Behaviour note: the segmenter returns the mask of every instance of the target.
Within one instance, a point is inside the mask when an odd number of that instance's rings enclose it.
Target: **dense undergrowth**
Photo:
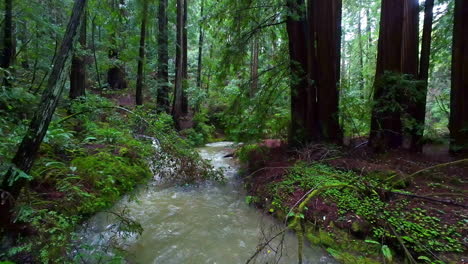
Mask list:
[[[209,138],[205,136],[193,136],[187,140],[182,139],[174,130],[172,118],[165,114],[156,114],[150,109],[138,108],[130,111],[117,106],[111,100],[92,94],[77,100],[62,102],[50,126],[30,175],[24,174],[30,181],[17,202],[16,222],[25,224],[19,238],[2,235],[0,259],[9,259],[17,262],[64,263],[69,261],[77,225],[93,214],[110,207],[123,195],[130,192],[139,184],[144,183],[156,174],[159,178],[175,184],[192,183],[207,179],[222,180],[221,173],[212,170],[208,162],[204,162],[192,146],[201,144]],[[0,125],[0,165],[3,172],[8,168],[13,155],[26,130],[34,109],[31,105],[36,105],[37,97],[20,88],[15,88],[5,92],[1,98]],[[200,121],[199,130],[208,129]],[[190,134],[198,135],[196,130]]]
[[[369,173],[340,170],[323,163],[290,160],[287,167],[272,167],[257,171],[256,164],[249,163],[250,170],[255,171],[246,178],[248,188],[252,195],[247,198],[248,203],[255,203],[281,218],[298,219],[301,223],[305,237],[314,244],[322,245],[332,256],[344,263],[385,263],[398,262],[411,258],[418,263],[452,263],[450,256],[462,253],[466,250],[461,232],[466,226],[466,219],[458,218],[448,222],[428,211],[428,206],[424,203],[412,203],[410,199],[395,196],[395,193],[412,194],[408,189],[408,180],[391,171],[377,171]],[[267,147],[249,144],[237,152],[245,163],[249,158],[263,156],[268,161],[269,151]],[[301,211],[299,203],[312,194],[313,196]],[[439,209],[441,215],[448,213]],[[315,190],[324,190],[313,195]],[[290,228],[296,228],[290,224]]]

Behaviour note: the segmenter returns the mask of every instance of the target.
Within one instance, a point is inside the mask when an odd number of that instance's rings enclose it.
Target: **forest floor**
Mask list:
[[[374,153],[363,144],[344,149],[321,145],[312,145],[300,151],[291,151],[282,142],[275,140],[267,140],[256,146],[245,147],[246,151],[241,149],[239,153],[246,166],[247,171],[246,184],[252,200],[257,205],[282,218],[289,212],[294,211],[300,200],[307,196],[309,190],[331,184],[342,183],[351,185],[360,191],[354,191],[341,189],[327,191],[311,200],[306,206],[307,212],[300,212],[313,231],[306,235],[311,242],[321,244],[336,258],[346,263],[371,263],[373,259],[381,263],[388,254],[382,253],[387,245],[393,249],[393,258],[412,257],[419,263],[468,263],[467,253],[468,237],[467,218],[468,162],[440,166],[460,159],[448,155],[444,146],[438,145],[428,145],[423,153],[415,154],[400,150],[378,155]]]

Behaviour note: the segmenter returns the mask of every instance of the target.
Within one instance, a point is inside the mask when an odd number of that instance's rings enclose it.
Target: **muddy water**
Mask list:
[[[118,211],[126,208],[128,215],[140,223],[144,229],[141,236],[132,236],[126,239],[117,239],[114,243],[123,248],[129,253],[125,260],[130,263],[175,263],[216,263],[220,264],[245,263],[255,252],[259,243],[277,233],[280,228],[277,221],[246,204],[244,191],[241,183],[237,177],[238,166],[232,158],[223,158],[229,151],[231,143],[227,142],[208,144],[199,150],[203,157],[210,160],[215,167],[225,169],[225,174],[228,181],[227,185],[210,184],[194,187],[173,187],[161,189],[156,186],[141,189],[137,194],[136,200],[123,199],[113,210]],[[279,248],[281,236],[261,252],[255,263],[275,263],[281,253],[280,263],[297,263],[297,240],[293,234],[289,233],[284,237],[283,246]],[[109,214],[101,213],[92,218],[89,223],[89,227],[83,236],[83,240],[92,245],[108,243],[115,225],[116,217],[109,217]],[[304,263],[335,263],[321,249],[307,246],[304,248],[305,259]]]

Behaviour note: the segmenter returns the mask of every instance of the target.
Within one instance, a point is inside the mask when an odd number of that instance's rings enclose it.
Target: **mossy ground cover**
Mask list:
[[[78,225],[95,213],[109,208],[122,196],[133,191],[137,185],[146,183],[153,175],[154,170],[158,170],[171,163],[174,167],[173,175],[167,175],[174,183],[187,182],[192,183],[199,180],[212,179],[221,180],[219,172],[212,172],[211,166],[200,158],[191,146],[195,144],[181,138],[174,130],[172,118],[165,114],[155,114],[153,109],[135,108],[126,111],[111,100],[91,94],[84,98],[62,102],[50,126],[34,165],[29,175],[25,175],[30,181],[17,202],[17,222],[21,224],[20,236],[13,238],[2,235],[0,259],[12,260],[18,263],[64,263],[73,262],[70,254],[74,249],[75,232]],[[36,98],[25,92],[16,103],[9,101],[9,111],[0,111],[2,123],[0,125],[0,165],[2,169],[7,169],[34,110],[24,106]],[[157,139],[161,151],[157,151],[150,139],[139,136],[141,133]]]
[[[259,171],[258,167],[249,169],[257,172],[246,178],[248,188],[251,193],[249,201],[257,203],[268,211],[284,218],[290,212],[289,219],[297,216],[304,219],[305,227],[305,235],[312,243],[322,245],[337,259],[345,263],[373,263],[394,261],[399,262],[410,258],[419,263],[456,263],[466,250],[462,233],[466,228],[466,219],[456,214],[449,221],[432,211],[437,210],[444,214],[452,214],[453,206],[445,206],[407,198],[393,193],[412,193],[411,182],[403,179],[399,174],[388,170],[367,172],[337,169],[324,163],[298,161],[293,157],[287,158],[291,166],[278,177],[278,167],[267,165],[279,162],[269,155],[267,149],[250,146],[240,151],[241,156],[249,156],[246,152],[257,152],[250,156],[265,155],[262,162],[257,159],[257,164],[267,169]],[[317,190],[328,186],[342,186],[327,189],[311,199],[300,213],[298,210],[299,202],[305,198],[310,190]],[[464,211],[458,207],[457,211]],[[279,151],[274,149],[269,152]]]

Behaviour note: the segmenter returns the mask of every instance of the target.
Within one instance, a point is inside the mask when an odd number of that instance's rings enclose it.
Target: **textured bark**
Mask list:
[[[402,73],[412,78],[412,79],[417,81],[419,69],[419,0],[405,0],[404,7],[404,14],[403,33],[401,61],[402,61]],[[402,99],[402,107],[406,110],[407,118],[411,121],[411,125],[405,129],[405,137],[409,139],[411,149],[415,151],[416,141],[419,135],[423,136],[424,127],[417,123],[417,118],[418,106],[420,106],[423,99],[420,87],[416,85],[411,87],[410,88]]]
[[[158,111],[169,113],[170,111],[169,94],[170,86],[169,88],[168,69],[168,25],[167,8],[168,0],[160,0],[158,10],[158,72],[158,79],[159,87],[157,97],[157,105]]]
[[[86,4],[86,0],[76,0],[73,9],[60,49],[54,60],[53,67],[48,79],[46,88],[42,96],[39,106],[19,147],[12,161],[14,165],[15,169],[11,168],[3,178],[0,187],[1,190],[10,194],[6,196],[12,198],[7,201],[0,202],[0,211],[2,224],[8,224],[12,219],[12,210],[14,207],[14,202],[19,195],[23,186],[26,184],[26,178],[18,178],[18,170],[29,173],[52,118],[63,90],[63,85],[56,85],[59,80],[73,43],[74,36],[76,35],[84,9]]]
[[[172,113],[177,128],[181,130],[181,119],[187,114],[185,94],[185,87],[187,70],[186,63],[187,61],[185,57],[187,53],[185,49],[187,48],[186,41],[186,37],[185,20],[186,22],[185,0],[177,0],[177,29],[176,58],[176,75]]]
[[[374,104],[372,113],[371,130],[369,144],[374,150],[379,152],[394,148],[400,147],[403,141],[401,115],[400,111],[388,105],[387,97],[398,97],[400,94],[393,94],[389,87],[382,82],[382,78],[385,72],[401,73],[401,46],[395,43],[402,43],[403,38],[402,33],[404,14],[404,6],[405,0],[382,0],[381,9],[381,15],[379,39],[378,46],[377,65],[375,82],[374,87]]]
[[[87,75],[86,74],[86,61],[84,56],[75,54],[73,55],[71,67],[70,78],[70,87],[69,96],[71,99],[75,99],[81,96],[85,95]],[[79,40],[80,44],[83,49],[86,49],[87,41],[87,18],[85,13],[84,17],[81,23],[80,35]]]
[[[450,149],[452,153],[468,153],[468,67],[468,2],[465,0],[455,0],[455,12],[453,38],[452,72],[451,103],[451,111],[449,127],[451,140]]]
[[[187,93],[188,83],[188,42],[187,21],[187,17],[188,7],[187,0],[184,0],[183,9],[183,25],[182,23],[183,29],[183,48],[182,50],[183,54],[182,59],[183,57],[182,87],[182,109],[184,116],[187,115],[189,110]]]
[[[5,9],[3,37],[3,48],[0,61],[0,67],[6,70],[12,65],[14,54],[15,56],[15,42],[13,34],[13,5],[12,0],[5,0]],[[3,81],[3,85],[7,86],[11,85],[8,79],[8,74],[6,73]]]
[[[148,7],[148,0],[144,0],[143,4],[142,17],[141,30],[140,37],[139,56],[137,73],[136,94],[136,105],[142,105],[143,103],[143,75],[145,59],[145,49],[146,41],[145,43],[146,35],[147,21],[148,13],[147,15]]]
[[[430,62],[432,34],[433,20],[433,14],[434,0],[425,0],[425,11],[423,29],[421,49],[420,62],[418,78],[421,82],[420,88],[419,92],[421,97],[416,102],[414,113],[414,117],[418,126],[423,129],[425,125],[426,106],[428,83]],[[422,140],[423,138],[424,130],[420,129],[414,133],[411,142],[411,150],[414,152],[422,152],[423,148]]]
[[[128,85],[126,79],[126,74],[123,68],[119,65],[116,64],[109,69],[107,75],[107,81],[110,89],[121,90],[126,89]],[[109,54],[108,56],[111,61],[118,61],[119,57],[119,50],[115,47],[116,43],[116,32],[112,32],[111,41],[112,46],[109,50]],[[112,0],[114,10],[115,9],[119,9],[120,13],[119,22],[122,23],[122,18],[124,15],[123,9],[120,9],[119,4],[114,0]],[[124,4],[124,0],[120,0],[120,4]]]
[[[361,9],[359,9],[357,34],[358,36],[358,40],[359,60],[359,71],[358,75],[359,79],[359,88],[363,96],[364,96],[364,87],[365,81],[363,71],[364,73],[364,52],[363,48],[362,31],[362,25],[361,20],[362,18],[361,13]],[[358,3],[362,4],[361,1]]]
[[[204,37],[204,33],[202,24],[200,21],[199,30],[199,35],[198,52],[198,56],[197,75],[197,86],[200,90],[202,87],[202,57],[203,53]],[[201,19],[204,19],[204,0],[201,0],[200,15]]]
[[[341,46],[341,16],[342,4],[341,0],[316,0],[312,1],[313,7],[313,14],[315,33],[315,38],[312,42],[316,44],[317,67],[316,68],[318,120],[321,139],[330,142],[341,143],[342,139],[342,135],[339,123],[339,93]]]
[[[308,84],[307,79],[307,72],[308,66],[307,59],[308,57],[306,43],[306,27],[305,12],[300,8],[304,6],[304,0],[287,0],[288,15],[286,23],[289,42],[289,48],[291,75],[291,128],[289,138],[289,142],[291,146],[299,146],[307,142],[307,108],[308,104],[307,95],[307,88]]]
[[[251,74],[250,72],[251,77],[251,81],[249,93],[249,97],[254,97],[258,89],[258,81],[259,75],[258,77],[259,57],[259,48],[258,37],[254,37],[253,40],[251,50]]]

